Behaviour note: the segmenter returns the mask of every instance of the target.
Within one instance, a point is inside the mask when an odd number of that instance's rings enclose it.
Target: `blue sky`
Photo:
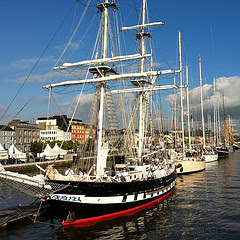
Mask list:
[[[166,22],[164,26],[153,28],[154,44],[159,62],[162,69],[176,66],[178,29],[181,29],[183,45],[183,60],[190,65],[190,87],[195,88],[199,86],[198,59],[199,53],[202,58],[204,84],[212,84],[213,75],[221,82],[232,82],[233,84],[222,90],[226,96],[227,113],[232,114],[238,124],[240,117],[240,98],[236,90],[240,85],[239,62],[240,49],[239,45],[240,35],[240,20],[239,16],[240,2],[235,0],[187,0],[183,1],[175,0],[153,0],[148,2],[150,21],[161,21]],[[20,0],[0,0],[0,25],[1,29],[0,52],[0,78],[1,84],[0,93],[1,99],[0,110],[2,114],[19,89],[22,82],[30,72],[68,12],[72,9],[62,27],[43,55],[41,61],[34,70],[12,105],[7,112],[6,116],[1,120],[1,124],[6,123],[22,106],[25,102],[41,84],[40,82],[53,66],[60,55],[73,30],[74,26],[88,1],[84,0],[76,4],[75,0],[44,0],[40,1]],[[22,113],[17,118],[24,120],[31,120],[44,115],[47,111],[46,91],[41,89]],[[138,12],[140,8],[140,0],[118,0],[121,12],[123,25],[127,26],[135,24],[138,19]],[[80,43],[83,48],[78,55],[80,60],[86,53],[91,50],[90,45],[94,43],[93,39],[96,29],[89,35],[86,40]],[[82,29],[86,30],[96,12],[94,5],[100,1],[92,0],[90,6],[87,19]],[[130,35],[133,43],[134,37]]]

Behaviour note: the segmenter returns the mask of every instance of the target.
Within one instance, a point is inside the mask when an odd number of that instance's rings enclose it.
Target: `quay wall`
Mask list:
[[[63,158],[65,159],[43,161],[35,162],[24,163],[16,164],[12,164],[4,165],[4,169],[8,171],[18,172],[20,173],[34,171],[39,169],[36,166],[36,164],[45,169],[48,165],[53,164],[56,169],[60,168],[66,169],[69,165],[76,173],[78,172],[78,168],[80,168],[87,171],[95,164],[96,164],[96,157],[84,157],[77,161],[74,160],[76,155],[77,154],[68,154]],[[113,160],[113,156],[109,156],[107,160],[107,167],[112,167]]]

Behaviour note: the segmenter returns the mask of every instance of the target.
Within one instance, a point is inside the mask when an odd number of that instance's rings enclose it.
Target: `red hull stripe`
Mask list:
[[[117,217],[122,216],[134,214],[134,213],[149,207],[153,205],[162,201],[170,195],[171,195],[173,190],[171,190],[171,191],[162,197],[159,198],[155,200],[137,207],[129,209],[122,211],[104,215],[99,216],[95,217],[82,219],[76,220],[73,222],[62,222],[63,225],[66,226],[80,224],[89,224],[93,223],[93,224],[100,221],[112,219]]]

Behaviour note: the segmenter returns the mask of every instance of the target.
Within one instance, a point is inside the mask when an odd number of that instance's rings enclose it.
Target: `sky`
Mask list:
[[[0,27],[1,31],[0,48],[0,80],[1,84],[0,93],[0,124],[5,124],[14,117],[18,119],[33,121],[48,114],[48,92],[42,88],[43,82],[48,83],[52,77],[48,75],[52,68],[58,60],[84,10],[88,0],[83,0],[78,3],[74,0],[44,0],[40,1],[20,0],[0,0]],[[182,35],[183,57],[183,64],[188,64],[190,71],[189,85],[192,95],[196,97],[199,87],[198,56],[202,57],[202,71],[206,105],[206,109],[212,107],[212,90],[213,77],[216,76],[216,89],[225,96],[226,115],[230,114],[236,124],[236,129],[240,129],[240,62],[239,58],[240,54],[239,42],[240,38],[240,20],[239,16],[240,2],[235,0],[153,0],[148,2],[148,8],[150,22],[163,21],[165,25],[152,28],[154,44],[159,68],[162,70],[177,66],[178,48],[178,32],[180,28]],[[97,33],[97,29],[94,24],[98,22],[97,11],[94,6],[99,0],[92,0],[85,19],[80,26],[80,30],[75,34],[76,39],[71,42],[70,49],[57,65],[71,59],[79,61],[89,57],[94,44],[94,40]],[[127,26],[134,25],[139,18],[140,0],[117,0],[122,19],[120,25]],[[62,108],[61,112],[54,104],[50,106],[51,114],[69,113],[66,107],[71,102],[64,94],[55,96]],[[125,43],[129,48],[133,48],[135,38],[133,34],[125,34],[129,42]],[[31,99],[28,105],[18,115],[17,112]],[[72,50],[79,45],[79,52],[71,54]],[[87,105],[90,97],[85,94],[84,101]],[[78,115],[79,119],[86,117],[83,112]],[[93,31],[89,31],[89,26],[93,26]],[[84,31],[88,31],[83,41]],[[58,72],[54,73],[61,79]],[[71,98],[76,98],[72,94]]]

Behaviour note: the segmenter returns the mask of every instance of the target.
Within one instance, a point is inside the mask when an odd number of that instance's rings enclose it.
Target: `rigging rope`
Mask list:
[[[62,53],[58,59],[54,66],[48,74],[45,80],[43,80],[41,84],[35,91],[32,95],[25,103],[20,109],[13,117],[12,120],[20,113],[33,98],[37,93],[44,83],[48,80],[50,75],[53,71],[54,67],[56,67],[66,50],[70,43],[71,43],[72,39],[76,33],[76,32],[82,21],[85,15],[91,1],[92,0],[88,0],[88,2],[81,17],[73,34],[68,43],[64,49]],[[6,110],[0,119],[0,121],[2,120],[6,113],[19,93],[23,86],[26,82],[41,59],[43,55],[46,51],[50,45],[54,38],[65,21],[68,15],[71,11],[73,7],[72,5],[72,7],[67,14],[57,30],[53,36],[45,49],[34,66],[18,91],[14,98],[11,102]],[[1,131],[5,129],[8,126],[3,126],[1,130]]]
[[[74,5],[73,5],[65,16],[63,20],[59,26],[57,30],[52,37],[46,47],[42,53],[26,78],[23,82],[19,89],[10,103],[4,112],[0,119],[0,122],[6,114],[8,110],[13,103],[16,98],[27,81],[36,67],[52,42],[62,26],[65,21],[67,17],[70,13],[72,9],[75,4],[74,2]],[[17,116],[36,94],[40,87],[38,87],[36,91],[34,93],[30,98],[23,106],[14,116],[12,119],[12,120]],[[42,82],[41,87],[43,83],[46,82],[47,78],[46,80]],[[1,130],[1,131],[3,130],[4,126]]]
[[[81,91],[78,97],[77,102],[75,106],[74,111],[73,111],[71,119],[68,125],[67,132],[69,132],[73,119],[75,115],[80,102],[81,97],[82,99],[83,91],[85,86],[85,82],[82,87]],[[91,60],[93,59],[94,52],[96,48],[98,39],[99,39],[100,31],[100,26],[99,29],[98,34],[96,39],[95,44],[92,55]],[[89,65],[87,73],[85,77],[85,81],[87,78],[89,73],[89,69],[90,67]],[[91,1],[92,0],[89,0],[85,10],[86,10],[89,5]],[[76,28],[73,34],[73,35],[70,40],[72,40],[72,39],[76,32],[77,28]],[[64,139],[61,144],[60,148],[61,148],[65,140],[66,139]],[[70,43],[69,41],[69,44],[67,44],[68,47]],[[66,51],[66,48],[65,49]]]

